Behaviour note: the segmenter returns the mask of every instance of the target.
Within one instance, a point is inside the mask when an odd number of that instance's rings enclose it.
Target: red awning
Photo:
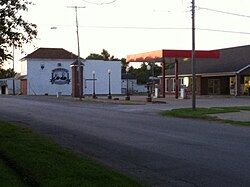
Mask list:
[[[161,50],[143,53],[131,55],[128,55],[126,61],[129,62],[160,62],[165,58],[191,58],[192,56],[192,51],[190,50],[166,50],[165,49]],[[195,54],[196,58],[219,58],[220,54],[218,50],[212,50],[210,51],[195,51]]]

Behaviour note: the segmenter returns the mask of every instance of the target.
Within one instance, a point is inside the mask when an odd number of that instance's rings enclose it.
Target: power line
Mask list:
[[[133,27],[115,26],[81,26],[79,27],[89,28],[106,29],[129,29],[146,30],[191,30],[191,28],[179,27]],[[221,32],[225,33],[240,34],[250,34],[250,32],[237,31],[229,30],[212,29],[206,28],[195,28],[198,30],[204,31]]]
[[[220,10],[214,9],[203,7],[197,7],[199,11],[200,10],[204,10],[220,13],[230,15],[237,16],[241,17],[250,18],[250,16],[248,15],[241,14],[230,12]]]
[[[86,3],[97,5],[100,5],[111,4],[117,1],[118,0],[114,0],[109,2],[105,2],[99,3],[86,0],[81,0],[84,1]]]
[[[226,30],[212,29],[201,28],[197,28],[197,30],[205,31],[218,32],[228,33],[235,34],[242,34],[249,35],[250,33],[250,32],[235,31],[230,30]]]
[[[80,26],[78,27],[85,28],[102,29],[126,29],[143,30],[191,30],[191,28],[187,27],[143,27],[125,26]],[[231,30],[222,30],[218,29],[202,28],[198,28],[196,27],[197,30],[203,31],[220,32],[224,33],[239,34],[249,35],[250,33],[250,32],[237,31]],[[57,25],[50,28],[65,27],[72,27],[72,25]]]

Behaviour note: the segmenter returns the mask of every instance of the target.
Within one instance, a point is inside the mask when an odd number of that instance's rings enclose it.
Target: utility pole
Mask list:
[[[79,84],[83,84],[81,78],[81,70],[80,72],[81,67],[80,52],[80,48],[79,33],[78,16],[78,8],[87,8],[84,6],[68,6],[68,8],[73,8],[75,9],[76,23],[76,27],[77,41],[77,45],[78,53],[77,58],[78,66],[77,71],[78,69],[78,87],[79,99],[81,100],[84,95],[83,90],[83,86]],[[84,67],[83,68],[84,70]],[[82,78],[83,80],[83,77]]]
[[[191,63],[192,75],[192,109],[195,110],[196,108],[196,65],[195,48],[195,0],[192,0],[192,59]]]
[[[14,72],[13,77],[13,95],[15,95],[15,57],[14,59],[15,54],[15,50],[14,39],[13,42],[13,74]]]

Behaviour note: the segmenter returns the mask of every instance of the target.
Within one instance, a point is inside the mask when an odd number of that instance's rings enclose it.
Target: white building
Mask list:
[[[76,60],[77,56],[72,53],[61,48],[40,48],[23,58],[21,64],[21,75],[26,77],[21,80],[21,90],[22,94],[33,95],[55,95],[60,92],[64,95],[72,95],[72,77],[71,64]],[[93,70],[95,73],[95,86],[96,94],[108,94],[108,80],[109,76],[108,72],[109,68],[111,72],[110,76],[111,80],[111,94],[121,94],[121,62],[119,61],[88,60],[85,61],[81,60],[84,64],[83,76],[84,90],[84,94],[93,94]]]
[[[8,95],[19,94],[20,92],[20,80],[15,79],[17,78],[12,79],[14,78],[8,78],[6,79],[0,79],[0,95]],[[13,90],[13,86],[14,84],[14,88]],[[15,88],[15,92],[14,90]]]

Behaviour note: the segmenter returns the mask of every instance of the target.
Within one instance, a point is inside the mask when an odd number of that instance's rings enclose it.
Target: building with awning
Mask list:
[[[208,51],[196,51],[196,63],[195,67],[196,77],[196,93],[199,95],[232,95],[237,96],[250,94],[250,44],[245,46],[240,46]],[[160,50],[151,52],[132,55],[127,55],[127,62],[161,62],[162,66],[162,75],[159,76],[161,81],[160,85],[162,97],[165,97],[165,94],[174,94],[178,98],[180,87],[185,86],[190,94],[191,92],[192,83],[191,60],[192,51],[187,50]]]
[[[157,63],[160,62],[162,66],[162,74],[160,84],[161,89],[160,90],[162,97],[165,97],[166,93],[166,66],[167,64],[174,63],[175,75],[174,73],[175,81],[175,92],[176,98],[178,98],[179,92],[179,61],[184,61],[191,58],[192,56],[192,51],[190,50],[173,50],[164,49],[160,50],[149,52],[130,55],[127,56],[127,62],[153,62]],[[205,58],[207,59],[211,58],[215,59],[219,58],[220,54],[218,50],[213,50],[211,51],[196,51],[196,58],[199,59]]]

